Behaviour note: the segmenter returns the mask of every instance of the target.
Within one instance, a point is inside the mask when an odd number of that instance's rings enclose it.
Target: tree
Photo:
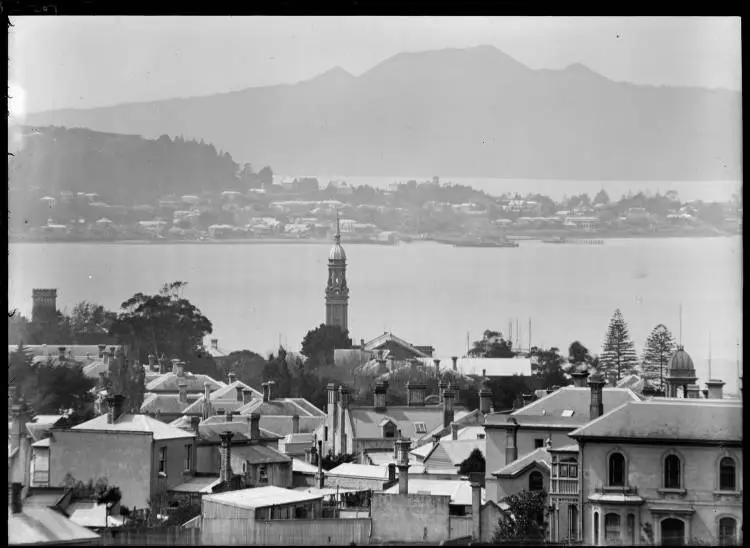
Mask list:
[[[643,377],[652,381],[658,381],[660,390],[664,390],[664,369],[670,358],[676,349],[676,344],[674,338],[668,328],[662,324],[658,324],[651,332],[647,339],[645,344],[642,358],[643,366]]]
[[[492,391],[493,403],[493,408],[498,411],[510,410],[514,407],[514,403],[524,394],[534,390],[529,379],[523,376],[516,375],[500,379],[496,378],[490,379],[487,383],[487,387]]]
[[[610,203],[610,199],[606,191],[602,188],[596,195],[593,200],[593,204],[601,204],[605,205]]]
[[[195,305],[180,295],[187,283],[179,281],[164,285],[157,295],[148,295],[138,293],[122,303],[120,312],[110,328],[110,334],[116,338],[120,344],[127,345],[132,349],[132,358],[146,364],[148,354],[152,353],[156,356],[166,355],[167,357],[184,359],[189,366],[199,357],[203,355],[203,342],[206,336],[212,332],[212,324]]]
[[[351,347],[351,341],[348,337],[348,331],[344,331],[338,326],[322,324],[318,327],[307,332],[303,339],[301,353],[308,358],[308,367],[312,369],[323,366],[334,364],[334,349],[338,348],[343,349]]]
[[[568,357],[568,361],[573,365],[580,365],[586,363],[590,363],[592,357],[588,349],[578,341],[574,341],[569,348]]]
[[[109,368],[109,380],[111,384],[111,393],[125,397],[125,406],[132,413],[139,413],[145,394],[145,370],[138,360],[130,360],[128,348],[122,349],[117,350],[114,360],[111,360]]]
[[[637,371],[638,363],[634,344],[630,338],[629,329],[623,317],[621,311],[617,308],[611,320],[604,341],[600,358],[600,373],[607,378],[614,378],[615,383],[619,382],[624,376]]]
[[[264,381],[275,381],[274,392],[280,396],[287,397],[291,397],[292,385],[292,379],[287,360],[287,353],[285,349],[280,346],[276,357],[270,354],[267,363],[263,369],[263,377]]]
[[[259,387],[264,380],[263,375],[267,360],[260,355],[249,350],[233,351],[222,362],[221,379],[226,378],[229,372],[235,372],[237,379],[252,387]]]
[[[269,184],[269,185],[273,183],[273,171],[269,166],[265,166],[258,172],[257,177],[259,183],[264,184]]]
[[[356,455],[344,453],[335,455],[330,451],[323,459],[322,463],[322,468],[327,471],[332,469],[343,463],[351,463],[356,461]]]
[[[547,524],[545,518],[547,514],[546,500],[547,494],[543,491],[533,491],[524,490],[519,493],[508,496],[505,500],[509,507],[507,513],[500,518],[497,528],[493,537],[493,544],[535,543],[543,544],[546,538]]]
[[[468,354],[472,357],[495,358],[507,358],[512,357],[516,354],[512,350],[512,341],[504,339],[502,333],[498,331],[485,330],[482,339],[478,341],[474,341],[471,349]]]
[[[564,374],[563,365],[565,361],[558,348],[554,347],[547,349],[543,349],[536,347],[532,347],[530,353],[532,361],[532,365],[535,369],[538,381],[536,384],[540,388],[546,389],[554,386],[558,387],[568,385],[570,382]]]
[[[107,335],[109,328],[116,318],[116,313],[106,310],[102,305],[91,303],[86,301],[82,301],[75,305],[69,317],[70,327],[76,337],[83,335]]]
[[[484,475],[486,468],[486,461],[481,451],[476,447],[465,460],[460,465],[458,475],[469,475],[472,473],[480,473]]]

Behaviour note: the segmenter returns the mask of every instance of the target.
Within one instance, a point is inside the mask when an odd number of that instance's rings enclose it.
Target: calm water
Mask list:
[[[709,331],[712,339],[713,375],[723,377],[730,391],[736,386],[737,341],[742,334],[740,238],[610,240],[598,247],[522,242],[518,249],[457,248],[431,243],[402,244],[398,247],[344,244],[349,257],[350,329],[353,340],[373,338],[387,329],[413,343],[434,345],[440,355],[465,353],[467,336],[478,338],[486,327],[506,331],[511,320],[515,336],[517,318],[522,346],[528,346],[529,318],[532,322],[532,343],[565,348],[576,338],[597,353],[614,308],[621,308],[639,352],[648,333],[657,323],[664,322],[678,337],[680,302],[683,307],[683,343],[695,361],[699,376],[706,378]],[[182,280],[189,282],[185,295],[212,321],[221,346],[231,350],[246,348],[265,353],[281,342],[297,350],[306,331],[325,320],[324,293],[328,247],[320,244],[252,245],[212,244],[26,244],[11,245],[9,304],[30,315],[32,288],[58,287],[58,307],[70,307],[82,300],[97,302],[114,309],[136,292],[154,292],[166,281]]]

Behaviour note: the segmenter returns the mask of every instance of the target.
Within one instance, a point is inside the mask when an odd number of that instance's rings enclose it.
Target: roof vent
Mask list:
[[[572,409],[566,409],[562,411],[561,416],[564,417],[569,417],[573,416],[574,412],[574,410]]]
[[[546,410],[547,409],[543,409],[542,411],[542,415],[545,416],[547,415]]]

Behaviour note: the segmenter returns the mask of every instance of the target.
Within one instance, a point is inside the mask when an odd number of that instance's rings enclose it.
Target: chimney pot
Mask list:
[[[13,514],[18,514],[22,513],[23,506],[22,501],[22,491],[23,485],[20,483],[16,482],[11,484],[11,510]]]
[[[122,414],[122,405],[125,398],[120,395],[115,395],[107,398],[108,409],[107,424],[115,424],[116,422]]]
[[[479,393],[480,405],[480,412],[485,415],[490,413],[492,400],[493,395],[491,390],[485,386],[481,389]]]
[[[457,423],[453,422],[452,424],[451,422],[451,432],[452,440],[457,440],[458,438],[459,426]]]
[[[444,392],[443,399],[443,427],[447,429],[454,419],[454,406],[453,408],[455,393],[449,389]]]
[[[221,443],[220,448],[221,463],[220,472],[220,482],[226,482],[230,480],[232,475],[231,464],[231,440],[234,434],[230,431],[225,431],[220,434]]]
[[[452,369],[455,371],[457,371],[457,362],[458,358],[457,356],[453,356],[452,358],[451,356],[452,364]]]
[[[594,373],[588,380],[588,384],[590,388],[590,420],[593,420],[599,417],[603,414],[603,387],[606,381],[598,373]]]
[[[587,379],[589,375],[588,371],[583,370],[570,373],[573,378],[575,388],[576,387],[586,387]]]
[[[236,374],[233,372],[229,372],[228,375],[228,382],[230,385],[234,383],[236,380]]]
[[[250,430],[251,440],[256,440],[260,439],[260,429],[259,427],[260,415],[256,413],[252,413],[250,416]]]

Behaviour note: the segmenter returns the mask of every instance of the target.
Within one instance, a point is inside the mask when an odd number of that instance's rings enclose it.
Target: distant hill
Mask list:
[[[32,114],[28,124],[74,126],[155,138],[163,134],[208,140],[243,161],[255,160],[288,174],[339,173],[354,175],[402,175],[569,179],[715,180],[741,177],[741,93],[727,90],[643,86],[614,82],[577,63],[562,70],[532,70],[492,46],[398,54],[356,78],[339,67],[308,81],[209,96],[129,104],[85,110],[65,110]]]
[[[9,184],[12,190],[36,188],[43,192],[55,193],[61,191],[96,193],[104,201],[123,205],[152,203],[160,197],[170,194],[197,194],[203,191],[235,189],[239,187],[238,166],[228,153],[217,152],[213,145],[162,136],[156,140],[148,140],[139,136],[97,132],[87,129],[73,129],[49,127],[33,128],[25,127],[9,128],[9,142],[14,144],[15,156],[9,159]]]

